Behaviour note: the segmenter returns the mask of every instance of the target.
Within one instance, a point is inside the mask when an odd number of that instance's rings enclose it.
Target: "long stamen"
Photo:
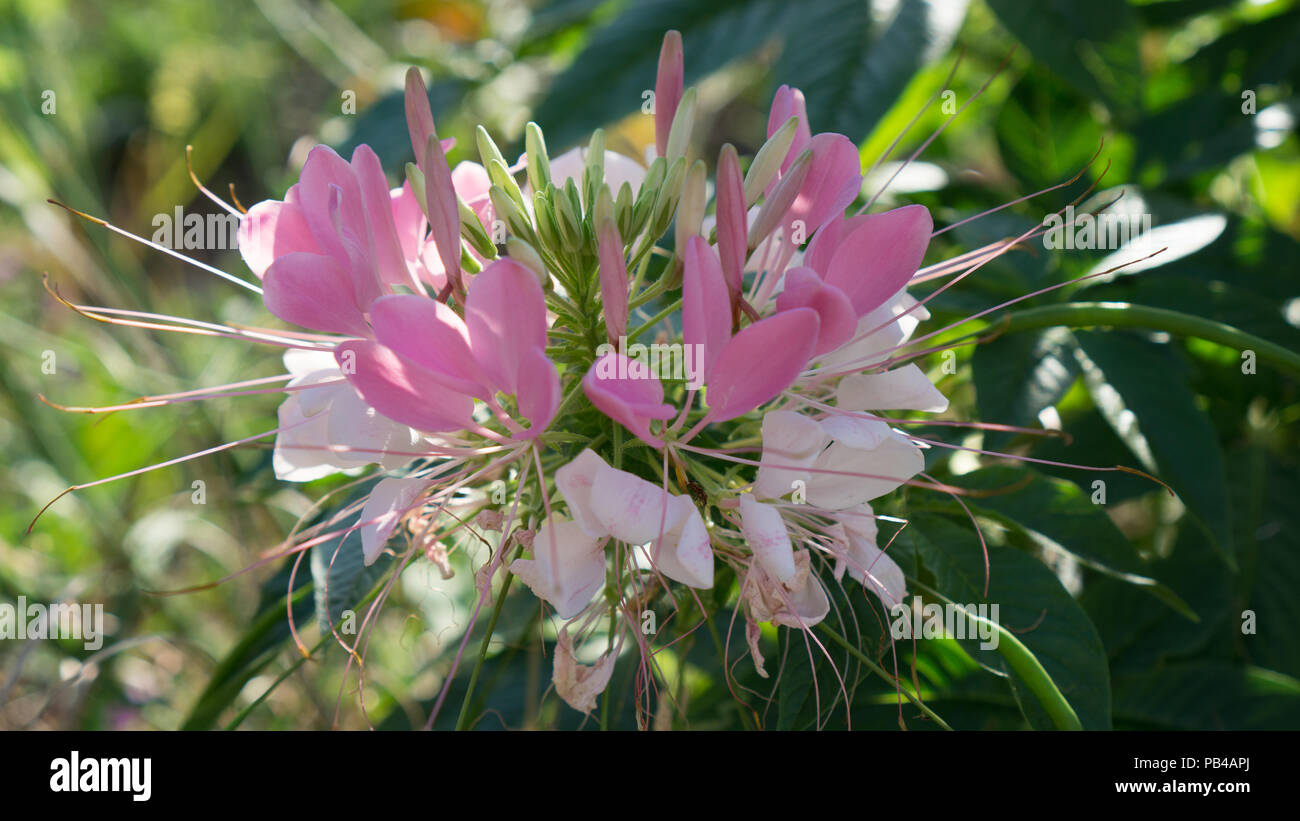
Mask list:
[[[208,197],[212,202],[238,218],[242,218],[242,214],[247,213],[245,209],[236,210],[235,208],[223,201],[201,183],[194,171],[192,163],[192,156],[193,146],[187,144],[185,148],[185,154],[187,171],[191,180],[198,190]],[[232,199],[234,195],[233,183],[231,184]]]
[[[133,234],[102,219],[94,217],[71,207],[57,200],[50,199],[46,201],[66,210],[75,215],[106,228],[113,232],[173,257],[260,295],[264,292],[261,287],[182,254],[175,250]]]

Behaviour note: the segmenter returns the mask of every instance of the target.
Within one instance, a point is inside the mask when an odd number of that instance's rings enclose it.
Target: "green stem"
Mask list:
[[[479,654],[471,675],[458,717],[455,730],[467,730],[470,718],[469,711],[479,674],[486,658],[490,642],[495,632],[495,628],[502,611],[509,590],[514,577],[513,573],[508,572],[493,608],[489,623],[479,649]],[[519,554],[520,549],[516,548],[515,555]]]
[[[666,307],[628,335],[628,342],[629,346],[633,342],[643,333],[656,325],[664,319],[679,309],[682,305],[682,300],[678,299]]]
[[[1257,336],[1220,322],[1171,310],[1119,302],[1089,302],[1043,306],[1010,313],[1004,326],[1005,332],[1010,332],[1058,326],[1079,327],[1101,326],[1141,328],[1162,331],[1181,336],[1199,338],[1240,351],[1253,350],[1258,357],[1300,379],[1300,354]]]
[[[959,607],[971,624],[971,629],[978,631],[985,625],[997,633],[997,651],[1032,692],[1057,729],[1064,730],[1083,730],[1082,724],[1073,708],[1033,653],[1011,632],[996,622],[979,616],[964,607]],[[950,604],[951,600],[926,585],[909,580],[917,588]]]

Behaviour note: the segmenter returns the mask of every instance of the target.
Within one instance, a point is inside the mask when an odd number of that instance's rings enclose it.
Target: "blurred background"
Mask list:
[[[199,180],[246,205],[282,196],[313,144],[374,146],[394,180],[410,153],[399,90],[407,65],[424,68],[440,133],[460,139],[450,161],[476,159],[472,127],[482,122],[513,158],[530,118],[543,125],[553,155],[607,126],[610,148],[641,158],[654,124],[641,108],[665,29],[684,32],[688,83],[701,83],[694,154],[712,162],[725,141],[750,156],[763,141],[772,92],[783,82],[805,91],[813,131],[840,131],[861,144],[864,167],[872,167],[920,111],[918,121],[864,184],[864,201],[958,108],[969,105],[893,183],[877,207],[920,201],[941,226],[1074,177],[1105,144],[1079,183],[955,229],[932,242],[930,263],[1024,231],[1099,179],[1101,195],[1167,229],[1156,264],[1041,299],[1137,302],[1213,319],[1300,351],[1300,149],[1293,125],[1300,65],[1300,11],[1293,2],[933,0],[723,0],[719,2],[240,0],[231,3],[0,1],[0,600],[103,602],[109,635],[98,652],[76,642],[0,642],[0,728],[129,729],[192,727],[307,728],[422,725],[471,603],[468,572],[447,583],[421,565],[405,575],[370,644],[364,713],[338,647],[303,664],[285,622],[288,565],[277,561],[211,586],[257,561],[340,479],[293,486],[273,479],[269,446],[246,446],[75,493],[58,500],[27,535],[32,516],[62,489],[272,429],[277,394],[98,415],[62,413],[37,400],[89,407],[283,372],[276,351],[233,340],[106,325],[75,314],[45,292],[42,274],[70,301],[251,326],[272,322],[256,296],[46,203],[50,197],[148,238],[160,213],[220,213],[188,179],[186,145]],[[1116,728],[1300,727],[1300,534],[1297,380],[1264,363],[1243,378],[1240,349],[1175,335],[1083,332],[1066,343],[1046,329],[959,350],[957,369],[941,386],[955,401],[950,417],[1039,425],[1047,408],[1074,441],[1033,444],[1035,455],[1098,464],[1137,464],[1133,443],[1081,375],[1073,345],[1117,366],[1106,371],[1148,440],[1153,467],[1179,491],[1180,504],[1136,477],[1108,475],[1107,511],[1152,572],[1196,614],[1196,621],[1127,586],[1063,562],[1059,571],[1098,629],[1111,679],[1106,710]],[[1038,242],[999,259],[930,305],[939,320],[959,318],[1052,283],[1110,266],[1103,252],[1048,253]],[[576,726],[581,719],[546,692],[550,660],[510,643],[537,608],[521,601],[517,618],[507,609],[484,726]],[[934,702],[956,727],[1022,726],[1013,704],[942,653],[920,665]],[[704,669],[686,680],[694,695],[689,727],[735,726],[726,686]],[[853,703],[854,726],[897,727],[891,696],[877,685]],[[237,250],[207,249],[195,258],[246,278]],[[310,595],[292,598],[308,647],[318,640]],[[930,471],[956,478],[979,467],[943,457]],[[773,713],[770,722],[803,727],[798,707]],[[1049,470],[1090,493],[1092,474]],[[1124,379],[1119,366],[1140,359],[1151,368]],[[1258,633],[1240,632],[1243,610],[1258,617]]]

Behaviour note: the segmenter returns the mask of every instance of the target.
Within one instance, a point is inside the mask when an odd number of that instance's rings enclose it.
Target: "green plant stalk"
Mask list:
[[[629,346],[633,342],[643,333],[656,325],[664,319],[682,307],[682,300],[678,299],[666,307],[648,320],[642,325],[628,334],[627,338]]]
[[[988,625],[998,633],[997,651],[1032,692],[1058,730],[1083,730],[1082,724],[1073,708],[1033,653],[1011,632],[996,622],[981,617],[963,607],[961,609],[974,629],[978,630],[981,625]],[[948,603],[953,603],[950,599],[929,587],[909,579],[914,586]]]
[[[310,658],[315,656],[334,635],[333,630],[322,634],[307,655],[299,654],[293,663],[285,670],[255,699],[236,715],[226,726],[226,730],[234,730],[285,680]],[[382,576],[365,596],[357,602],[353,610],[357,609],[373,600],[388,581],[388,576]],[[341,628],[343,619],[333,626],[335,630]],[[310,586],[304,585],[303,591],[310,591]]]
[[[493,608],[487,628],[479,649],[479,654],[472,672],[456,723],[455,729],[459,731],[468,729],[470,707],[479,675],[487,656],[489,645],[493,635],[514,577],[513,573],[507,572],[506,577]],[[516,547],[514,558],[518,556],[520,548]]]
[[[1058,326],[1077,327],[1102,326],[1140,328],[1167,332],[1179,336],[1199,338],[1240,351],[1254,350],[1258,357],[1300,379],[1300,354],[1257,336],[1220,322],[1171,310],[1119,302],[1086,302],[1043,306],[1010,313],[1002,327],[1005,333]]]

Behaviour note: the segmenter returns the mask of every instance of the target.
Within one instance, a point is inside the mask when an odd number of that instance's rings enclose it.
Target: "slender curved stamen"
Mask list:
[[[242,215],[247,212],[243,209],[238,210],[223,201],[201,183],[194,171],[192,163],[192,156],[193,146],[187,144],[185,148],[185,156],[188,175],[196,188],[216,204],[234,216],[242,219]],[[230,183],[231,196],[233,200],[234,196],[233,183]]]
[[[897,176],[912,162],[958,117],[962,114],[967,107],[982,95],[1007,66],[1018,48],[1016,43],[1011,50],[984,84],[951,115],[897,168],[891,176],[881,187],[856,213],[861,214],[867,211],[884,192]]]
[[[71,207],[57,200],[50,199],[46,201],[66,210],[75,215],[106,228],[113,232],[173,257],[260,295],[264,292],[261,287],[180,253],[163,245],[133,234],[102,219],[94,217]]]

